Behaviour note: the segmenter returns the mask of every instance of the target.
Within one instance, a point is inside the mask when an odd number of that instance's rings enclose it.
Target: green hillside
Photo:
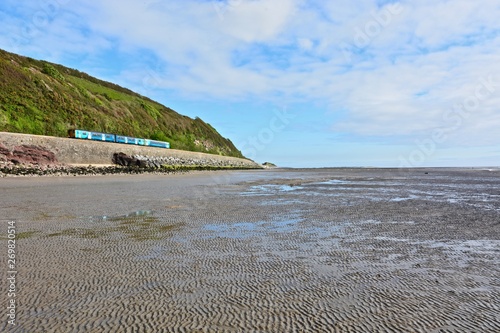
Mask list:
[[[204,152],[235,157],[243,157],[229,139],[224,138],[210,125],[199,118],[193,119],[179,114],[173,110],[154,101],[117,85],[97,79],[79,71],[48,62],[35,60],[0,50],[0,131],[65,137],[69,128],[76,128],[168,141],[174,149]]]

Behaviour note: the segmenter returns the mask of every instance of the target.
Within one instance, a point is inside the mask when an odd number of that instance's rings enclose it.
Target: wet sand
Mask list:
[[[414,170],[350,169],[290,170],[207,172],[177,175],[15,178],[0,178],[1,248],[5,251],[7,223],[14,220],[17,228],[17,326],[11,328],[3,314],[0,331],[17,332],[500,332],[500,174],[499,170],[421,169]],[[7,284],[1,283],[2,300],[7,293]]]

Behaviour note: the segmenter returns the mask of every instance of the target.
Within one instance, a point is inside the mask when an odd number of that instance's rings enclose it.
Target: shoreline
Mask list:
[[[14,133],[0,132],[0,177],[19,176],[103,175],[122,174],[142,174],[146,173],[165,174],[198,170],[231,170],[264,169],[257,163],[247,159],[196,152],[167,149],[84,140]]]
[[[115,164],[99,164],[95,163],[91,164],[77,163],[46,165],[18,165],[0,160],[0,178],[39,177],[63,177],[67,176],[74,177],[88,176],[141,175],[168,175],[220,171],[249,171],[253,170],[271,172],[275,171],[288,173],[303,172],[344,172],[348,171],[359,173],[374,171],[378,171],[403,177],[412,173],[416,172],[420,173],[424,176],[428,176],[432,173],[451,172],[465,173],[472,172],[489,172],[492,176],[500,174],[500,167],[426,167],[406,168],[386,167],[382,168],[370,167],[340,167],[306,168],[277,167],[275,168],[258,168],[231,166],[222,167],[206,165],[163,165],[158,167],[123,166]]]
[[[255,168],[235,167],[218,167],[197,165],[191,166],[184,166],[180,165],[174,166],[163,166],[159,168],[148,167],[126,166],[107,164],[91,164],[87,165],[83,164],[54,165],[0,165],[0,178],[35,177],[53,177],[76,176],[102,176],[125,175],[143,175],[147,174],[158,175],[166,175],[196,172],[225,171],[260,170]]]

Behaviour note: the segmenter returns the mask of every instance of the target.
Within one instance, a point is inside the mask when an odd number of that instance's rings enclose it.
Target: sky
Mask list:
[[[128,88],[151,98],[185,115],[203,119],[232,141],[244,155],[260,163],[268,161],[284,167],[350,167],[500,166],[500,0],[409,0],[397,1],[375,0],[108,0],[3,0],[0,4],[0,49],[65,65]]]

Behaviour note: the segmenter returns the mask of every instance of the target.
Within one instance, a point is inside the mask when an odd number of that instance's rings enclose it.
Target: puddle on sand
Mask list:
[[[209,237],[214,238],[214,237],[231,238],[240,238],[251,237],[261,233],[272,232],[280,232],[284,233],[291,232],[298,230],[297,224],[303,220],[301,219],[286,219],[288,220],[272,221],[244,222],[229,224],[207,224],[202,227],[210,233]]]
[[[274,195],[280,193],[284,193],[302,189],[304,188],[301,186],[283,185],[277,184],[270,184],[266,185],[260,185],[252,186],[246,191],[241,193],[242,196],[253,196],[270,195]]]
[[[182,226],[184,223],[163,223],[160,218],[153,216],[153,211],[147,210],[141,210],[129,214],[114,216],[102,215],[104,216],[83,217],[80,219],[89,221],[93,224],[88,227],[69,228],[47,235],[48,237],[61,236],[66,236],[82,238],[102,238],[111,237],[114,235],[118,235],[138,241],[155,240],[170,236],[172,231]]]
[[[249,237],[264,236],[292,233],[298,232],[302,235],[316,235],[319,237],[337,237],[345,234],[345,228],[351,223],[345,224],[335,224],[325,223],[324,225],[312,224],[303,224],[304,220],[300,217],[295,219],[289,219],[274,221],[243,222],[230,224],[226,223],[212,224],[207,224],[202,227],[207,233],[207,238],[236,238],[240,239]]]
[[[485,239],[475,240],[465,240],[461,241],[455,240],[425,240],[419,241],[406,238],[400,238],[381,236],[376,236],[374,239],[386,241],[399,242],[403,242],[409,245],[420,245],[429,248],[441,249],[450,252],[455,252],[461,254],[467,253],[486,254],[496,255],[500,250],[500,240],[494,240]]]
[[[310,185],[336,185],[345,184],[349,184],[353,183],[351,181],[335,179],[331,179],[331,180],[319,182],[310,183]]]
[[[250,237],[256,234],[258,229],[263,227],[261,226],[266,222],[256,222],[252,223],[246,222],[241,223],[227,224],[208,224],[203,226],[205,230],[210,232],[209,238],[221,237],[224,238],[241,238]]]
[[[419,199],[419,197],[415,195],[410,195],[407,197],[395,197],[390,199],[390,201],[392,201],[397,202],[410,200]]]

